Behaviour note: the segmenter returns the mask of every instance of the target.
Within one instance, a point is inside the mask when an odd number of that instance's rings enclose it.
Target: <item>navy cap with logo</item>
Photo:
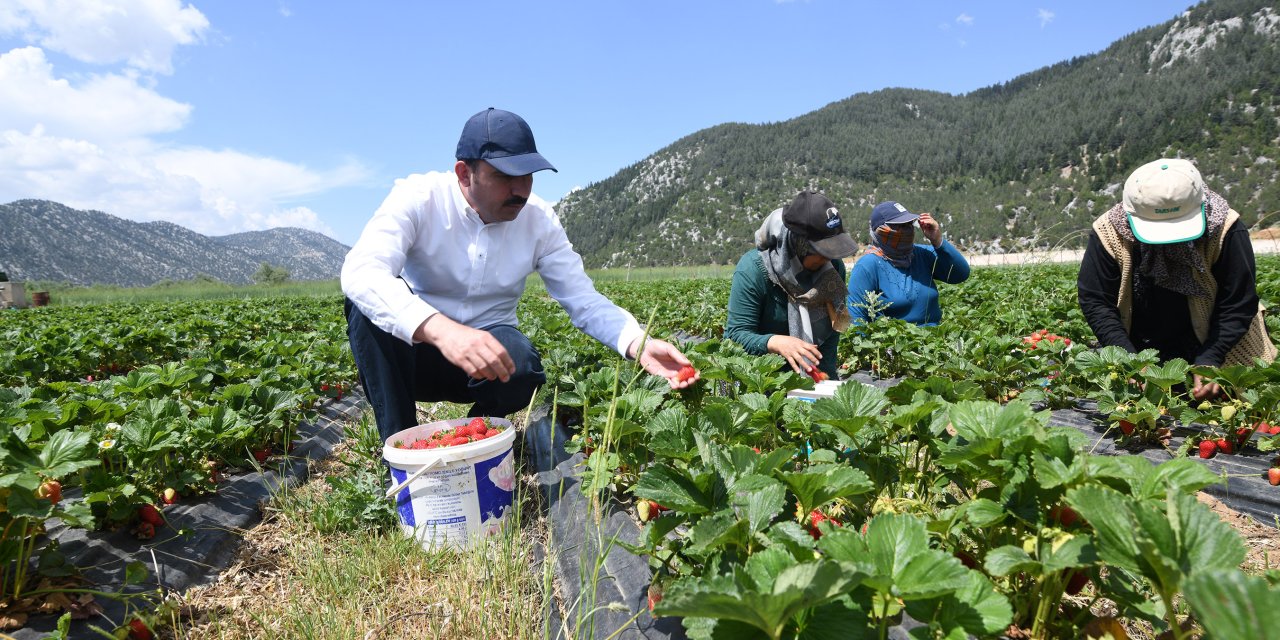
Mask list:
[[[484,160],[502,173],[513,176],[521,176],[548,169],[557,171],[537,150],[533,134],[528,124],[519,116],[511,112],[491,107],[472,116],[465,125],[457,147],[456,160]]]
[[[899,203],[892,201],[886,201],[875,206],[872,212],[870,220],[870,227],[873,232],[880,227],[887,224],[900,224],[914,222],[920,217]]]
[[[790,204],[785,207],[782,214],[783,224],[791,231],[806,239],[820,255],[829,259],[842,259],[852,255],[857,251],[858,245],[844,230],[838,210],[832,201],[818,191],[807,190],[799,193]]]

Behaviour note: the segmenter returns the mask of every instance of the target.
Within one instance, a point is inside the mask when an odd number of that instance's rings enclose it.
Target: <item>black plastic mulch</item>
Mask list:
[[[1276,452],[1262,453],[1249,443],[1232,455],[1220,454],[1206,460],[1198,458],[1195,447],[1191,447],[1190,456],[1224,479],[1223,483],[1212,485],[1201,491],[1220,500],[1233,509],[1248,514],[1262,524],[1277,527],[1280,510],[1280,487],[1270,485],[1266,478],[1266,470],[1276,456]],[[1118,430],[1113,429],[1107,434],[1108,424],[1105,415],[1099,414],[1092,403],[1080,402],[1080,409],[1059,409],[1051,412],[1050,425],[1074,428],[1089,436],[1092,453],[1107,455],[1139,455],[1156,464],[1171,460],[1187,438],[1192,438],[1202,432],[1196,427],[1175,426],[1168,444],[1139,444],[1126,448],[1117,447]],[[1250,443],[1258,441],[1259,436],[1255,432],[1250,439]]]
[[[360,414],[364,398],[357,393],[322,406],[320,417],[299,427],[297,444],[290,456],[274,456],[259,472],[251,468],[228,474],[215,495],[187,498],[162,510],[166,523],[152,540],[139,541],[126,529],[114,531],[90,531],[53,524],[48,536],[56,540],[70,563],[81,569],[90,589],[127,594],[182,592],[194,586],[211,583],[231,562],[242,538],[238,532],[252,527],[261,520],[260,504],[270,498],[281,486],[298,484],[307,477],[309,461],[326,458],[344,435],[344,424]],[[100,637],[88,625],[112,630],[145,603],[140,597],[127,602],[111,598],[97,597],[104,613],[84,620],[73,621],[70,638]],[[26,627],[10,634],[16,640],[39,640],[56,627],[58,615],[31,617]],[[123,588],[126,565],[138,560],[150,571],[147,581]]]

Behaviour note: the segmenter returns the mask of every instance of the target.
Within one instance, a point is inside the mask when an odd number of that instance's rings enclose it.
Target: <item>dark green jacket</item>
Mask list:
[[[743,255],[736,266],[730,291],[724,337],[742,346],[748,353],[759,355],[768,354],[767,341],[774,335],[788,335],[787,297],[783,289],[768,279],[759,251],[753,248]],[[819,347],[823,357],[818,367],[835,380],[838,365],[837,350],[840,334],[835,332]],[[843,261],[837,260],[832,262],[842,280],[846,279],[846,269]],[[811,273],[804,273],[799,276],[800,285],[809,285]]]

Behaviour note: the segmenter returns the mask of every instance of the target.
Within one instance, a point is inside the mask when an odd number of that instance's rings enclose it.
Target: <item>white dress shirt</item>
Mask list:
[[[550,204],[533,194],[514,221],[485,224],[466,201],[454,173],[431,172],[399,178],[345,259],[341,274],[342,291],[375,325],[411,345],[416,329],[435,312],[467,326],[482,329],[501,324],[517,326],[516,306],[530,274],[538,271],[550,295],[564,308],[577,328],[625,356],[628,346],[644,332],[632,315],[597,292]]]

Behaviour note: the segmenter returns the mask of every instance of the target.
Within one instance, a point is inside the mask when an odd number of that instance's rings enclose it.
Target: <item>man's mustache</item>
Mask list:
[[[509,206],[518,205],[522,206],[527,203],[527,198],[517,197],[512,197],[504,202],[504,206]]]

